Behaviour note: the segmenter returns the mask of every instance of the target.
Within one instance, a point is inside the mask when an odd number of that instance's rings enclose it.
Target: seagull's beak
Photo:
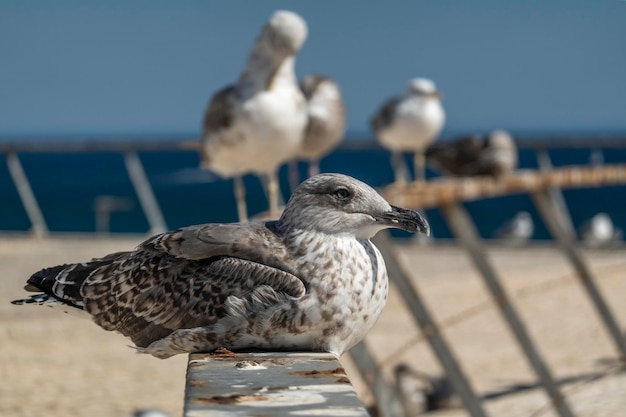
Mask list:
[[[419,212],[394,206],[391,206],[392,210],[384,212],[376,218],[376,220],[390,227],[398,228],[412,233],[419,232],[429,236],[430,234],[430,228],[428,223],[424,217]]]

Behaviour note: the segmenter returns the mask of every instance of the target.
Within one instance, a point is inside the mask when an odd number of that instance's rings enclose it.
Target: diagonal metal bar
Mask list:
[[[567,258],[573,266],[578,276],[583,287],[588,294],[601,319],[604,323],[616,347],[622,358],[626,358],[626,340],[622,335],[620,328],[609,307],[605,301],[596,285],[590,269],[575,245],[573,238],[574,234],[570,224],[563,220],[562,211],[559,204],[548,191],[539,191],[532,194],[533,200],[546,225],[553,237],[558,243]]]
[[[555,186],[547,187],[547,192],[550,196],[551,200],[556,203],[562,216],[563,221],[569,231],[573,234],[573,223],[561,188]],[[547,172],[553,170],[553,165],[547,149],[541,148],[536,151],[537,164],[542,172]]]
[[[410,282],[409,275],[402,267],[393,249],[388,232],[382,231],[376,235],[373,241],[384,257],[389,276],[397,288],[411,314],[425,335],[428,342],[440,362],[450,381],[454,390],[459,396],[464,406],[472,417],[486,417],[487,415],[472,388],[453,353],[434,322],[417,288]]]
[[[364,381],[368,384],[376,401],[376,406],[379,413],[380,417],[404,417],[404,412],[396,392],[393,388],[385,379],[382,373],[371,354],[364,340],[359,343],[350,349],[349,354],[356,366]]]
[[[10,151],[6,153],[7,164],[10,174],[15,185],[25,210],[31,223],[33,232],[39,237],[47,235],[49,231],[41,210],[38,204],[26,175],[15,151]]]
[[[136,152],[132,151],[125,152],[125,164],[130,178],[138,197],[143,210],[150,226],[150,233],[154,234],[166,232],[168,229],[164,218],[139,158]]]
[[[449,204],[439,207],[452,231],[462,244],[469,254],[476,267],[479,271],[487,287],[509,326],[548,395],[555,409],[561,417],[573,417],[573,414],[555,382],[548,368],[541,357],[521,320],[500,283],[495,271],[488,261],[482,247],[474,224],[464,208],[457,204]]]

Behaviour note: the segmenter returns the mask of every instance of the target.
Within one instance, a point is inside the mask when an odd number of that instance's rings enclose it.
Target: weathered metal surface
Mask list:
[[[480,273],[489,292],[525,355],[529,363],[534,370],[549,397],[556,412],[562,417],[573,417],[574,415],[551,374],[549,369],[544,361],[527,331],[525,326],[501,284],[499,279],[494,269],[488,261],[474,225],[466,211],[458,203],[441,206],[441,211],[454,235],[458,238],[467,251],[475,266]]]
[[[488,416],[480,401],[475,394],[458,361],[439,330],[425,304],[418,290],[411,282],[407,273],[398,260],[393,250],[388,233],[384,231],[378,233],[373,240],[384,258],[391,282],[396,286],[408,309],[424,334],[428,343],[437,357],[451,383],[454,390],[460,398],[464,406],[472,417],[483,417]]]
[[[469,201],[512,194],[529,193],[553,187],[565,188],[588,187],[622,184],[626,184],[626,165],[617,165],[591,166],[580,166],[563,168],[546,171],[522,170],[497,180],[490,177],[451,178],[443,177],[427,182],[416,182],[404,185],[393,184],[381,190],[381,194],[392,204],[404,207],[419,208],[433,208],[441,205],[464,201]]]
[[[368,413],[356,394],[344,370],[335,356],[325,353],[299,352],[237,353],[222,350],[212,354],[189,354],[186,384],[184,417],[235,416],[303,416],[310,415],[367,417]]]

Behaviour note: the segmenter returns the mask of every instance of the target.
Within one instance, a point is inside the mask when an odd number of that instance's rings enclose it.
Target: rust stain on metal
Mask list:
[[[219,395],[208,397],[197,397],[192,401],[202,404],[211,404],[228,405],[239,404],[247,402],[258,401],[264,401],[268,399],[267,396],[261,395],[246,395],[235,394],[231,395]]]
[[[318,370],[304,371],[292,372],[288,375],[303,376],[317,378],[331,376],[346,375],[344,368],[340,367],[330,370]]]
[[[194,379],[190,379],[188,383],[188,386],[192,388],[202,388],[206,386],[206,382],[202,380]]]
[[[351,382],[347,376],[343,376],[336,381],[337,383],[341,383],[350,384]]]
[[[238,355],[237,354],[225,348],[221,347],[212,352],[208,353],[209,357],[213,358],[228,357],[235,357]]]

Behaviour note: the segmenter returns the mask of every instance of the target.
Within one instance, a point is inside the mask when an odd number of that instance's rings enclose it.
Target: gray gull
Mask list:
[[[236,84],[225,87],[213,96],[205,113],[201,149],[201,166],[214,172],[223,177],[233,177],[239,221],[248,220],[242,176],[248,173],[264,176],[267,181],[267,193],[270,213],[278,214],[279,188],[276,171],[281,164],[293,158],[300,146],[307,121],[307,111],[304,97],[298,86],[294,70],[295,54],[299,51],[307,36],[306,22],[297,14],[287,11],[279,11],[274,13],[254,43],[245,67]]]
[[[396,184],[406,182],[408,176],[402,153],[407,152],[412,152],[414,156],[415,179],[421,181],[425,179],[425,165],[424,152],[427,146],[437,138],[444,124],[445,114],[440,101],[440,94],[431,80],[423,78],[416,78],[410,81],[403,97],[395,97],[387,101],[372,118],[370,123],[380,144],[391,151]]]
[[[308,120],[301,146],[297,155],[297,159],[307,161],[309,165],[308,173],[309,177],[319,174],[319,161],[337,146],[343,137],[345,130],[345,108],[338,85],[329,77],[316,74],[310,74],[302,78],[300,86],[307,102]],[[295,163],[290,165],[291,184],[296,184],[300,181],[297,177],[297,167]]]
[[[463,137],[455,141],[444,143],[436,143],[429,146],[426,152],[426,157],[429,163],[437,170],[446,175],[463,177],[468,176],[478,176],[485,175],[499,178],[512,172],[517,166],[518,158],[516,145],[510,134],[503,130],[494,130],[485,137],[474,135]]]
[[[511,219],[494,232],[494,237],[504,240],[512,244],[520,244],[525,243],[532,238],[534,231],[534,224],[531,214],[525,211],[520,211]]]
[[[304,350],[324,351],[339,355],[361,340],[376,322],[385,305],[388,288],[388,278],[383,258],[369,238],[384,228],[398,228],[411,232],[429,233],[428,223],[418,212],[392,206],[368,185],[351,177],[339,174],[320,174],[304,181],[293,193],[278,221],[196,225],[154,236],[128,252],[119,252],[85,262],[45,268],[28,279],[25,290],[38,293],[27,299],[12,301],[16,304],[55,305],[88,313],[93,321],[106,330],[115,330],[130,338],[141,352],[164,358],[180,353],[212,351],[221,347],[229,349]]]
[[[596,214],[581,226],[578,232],[580,239],[588,245],[593,247],[597,247],[621,241],[622,240],[623,234],[621,229],[615,227],[613,222],[608,214],[602,212]]]

